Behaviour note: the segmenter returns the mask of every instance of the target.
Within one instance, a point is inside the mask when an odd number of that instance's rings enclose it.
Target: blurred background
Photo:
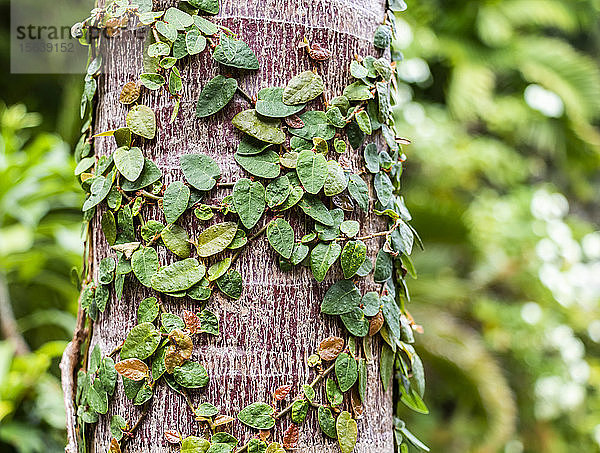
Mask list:
[[[404,177],[404,195],[427,249],[415,256],[419,277],[410,284],[413,299],[409,309],[426,330],[416,341],[427,368],[429,417],[399,408],[412,430],[436,452],[522,453],[600,452],[600,308],[600,197],[600,128],[600,0],[418,0],[398,16],[395,48],[399,61],[395,116],[399,135],[412,139]],[[80,264],[81,193],[73,176],[72,150],[79,135],[78,107],[81,89],[80,76],[16,75],[0,72],[0,452],[45,453],[62,452],[64,419],[57,362],[74,326],[77,292],[71,281],[71,269]],[[0,66],[9,68],[8,0],[0,0]]]

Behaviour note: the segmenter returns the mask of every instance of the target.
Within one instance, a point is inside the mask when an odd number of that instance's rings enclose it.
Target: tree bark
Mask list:
[[[205,152],[218,162],[223,172],[221,181],[234,182],[245,174],[232,158],[241,136],[231,124],[231,118],[240,111],[251,107],[243,97],[236,95],[232,103],[217,115],[203,120],[195,117],[195,103],[204,84],[218,73],[233,75],[245,92],[253,96],[264,86],[285,86],[290,77],[315,66],[325,81],[327,99],[340,94],[349,81],[349,66],[355,55],[380,55],[372,46],[372,34],[384,18],[385,0],[221,0],[221,11],[215,20],[238,34],[257,54],[261,67],[259,71],[234,71],[217,65],[206,52],[192,58],[188,57],[179,64],[184,82],[181,110],[176,120],[169,124],[174,101],[163,93],[144,93],[140,101],[154,109],[157,115],[157,138],[142,144],[143,153],[161,168],[165,185],[182,177],[179,168],[179,155],[187,153]],[[333,335],[347,336],[343,325],[332,317],[320,314],[320,304],[326,290],[342,276],[339,267],[333,267],[323,284],[316,282],[308,270],[300,266],[286,273],[279,270],[275,253],[263,236],[245,249],[235,266],[244,278],[244,293],[238,301],[232,301],[215,292],[206,306],[219,315],[221,330],[219,338],[202,336],[195,340],[193,359],[204,364],[212,380],[207,388],[190,393],[193,403],[210,402],[232,417],[247,404],[257,401],[271,402],[271,393],[280,385],[293,384],[292,399],[301,384],[310,382],[316,374],[305,362],[323,338]],[[135,81],[142,70],[142,41],[130,36],[105,41],[104,73],[100,78],[94,133],[123,127],[128,109],[117,101],[123,83]],[[199,433],[199,427],[183,398],[163,384],[157,386],[147,414],[126,447],[126,451],[175,451],[164,439],[163,430],[177,429],[185,436]],[[359,439],[355,452],[393,452],[391,390],[384,393],[379,376],[380,343],[371,343],[374,359],[369,366],[369,380],[364,416],[359,422]],[[122,342],[136,322],[136,310],[141,298],[158,295],[128,278],[122,300],[113,300],[94,326],[91,347],[98,343],[103,354],[107,354]],[[120,380],[106,416],[101,417],[90,442],[90,452],[107,452],[110,442],[109,420],[118,413],[134,424],[142,410],[126,400]],[[311,412],[301,431],[297,451],[308,453],[340,452],[337,443],[319,433],[315,410]],[[323,44],[334,53],[331,59],[315,65],[298,45],[305,36],[309,41]],[[111,253],[99,226],[99,212],[92,223],[93,266]],[[179,314],[185,309],[198,310],[198,302],[162,296],[161,300],[168,311]],[[384,230],[387,226],[382,221],[360,215],[361,234]],[[195,238],[205,225],[187,213],[179,222]],[[97,155],[110,154],[114,149],[113,138],[99,137],[94,141]],[[298,235],[306,232],[304,217],[295,210],[287,217]],[[243,443],[256,433],[235,422],[232,431]],[[274,440],[279,441],[291,422],[284,418],[274,429]],[[362,152],[350,151],[352,171],[358,172],[362,164]],[[175,261],[175,256],[163,247],[159,247],[161,266]],[[231,188],[211,191],[209,199],[217,200],[230,193]],[[163,221],[162,212],[154,207],[145,216]],[[368,280],[360,284],[363,291],[378,289],[377,285]],[[378,238],[370,241],[369,250],[377,250]],[[317,400],[326,401],[324,391],[318,389]],[[172,6],[174,2],[166,2],[158,7]]]

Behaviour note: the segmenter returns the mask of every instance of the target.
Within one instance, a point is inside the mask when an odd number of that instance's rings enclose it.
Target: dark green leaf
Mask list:
[[[229,103],[233,97],[237,89],[238,85],[236,80],[232,78],[228,78],[221,75],[218,75],[206,83],[200,94],[197,104],[196,115],[201,118],[209,116],[219,111]]]
[[[314,72],[310,71],[306,71],[297,75],[290,80],[284,90],[282,98],[284,103],[288,105],[294,105],[306,103],[323,93],[324,85],[322,78]]]
[[[257,57],[247,44],[244,42],[228,36],[222,33],[220,36],[219,43],[216,47],[213,53],[213,58],[218,62],[227,66],[243,69],[255,70],[259,68],[259,63]]]
[[[241,274],[235,270],[230,269],[227,273],[217,280],[217,284],[220,290],[225,294],[230,297],[234,299],[240,299],[243,289],[243,280]]]
[[[144,158],[144,167],[139,177],[133,182],[129,181],[123,181],[121,184],[121,188],[126,191],[136,191],[145,187],[152,184],[160,179],[162,175],[161,171],[154,162],[147,158]]]
[[[287,221],[280,218],[278,218],[273,220],[268,224],[266,233],[268,241],[275,251],[288,260],[291,256],[293,251],[295,238],[293,229]]]
[[[192,361],[188,361],[181,366],[174,369],[173,376],[176,382],[184,388],[199,388],[204,387],[209,383],[209,378],[206,369],[201,364]]]
[[[261,115],[274,118],[284,118],[295,114],[299,112],[304,108],[304,104],[302,104],[291,106],[283,103],[282,96],[285,89],[278,87],[268,87],[260,90],[258,94],[258,98],[255,109]]]
[[[161,333],[150,323],[146,322],[134,326],[127,336],[123,344],[120,354],[121,359],[137,358],[143,360],[151,356],[157,348],[161,339]]]
[[[300,201],[298,205],[302,210],[305,214],[322,224],[328,226],[334,226],[334,220],[329,210],[325,206],[319,198],[309,195],[305,195]]]
[[[324,184],[328,174],[328,167],[326,159],[322,154],[316,153],[310,150],[301,151],[298,157],[296,171],[301,182],[308,193],[315,194],[320,191]]]
[[[204,154],[185,154],[180,157],[180,162],[183,173],[188,183],[198,190],[203,191],[211,190],[216,184],[216,179],[221,176],[221,171],[218,164],[211,158]]]
[[[335,419],[332,414],[331,409],[324,406],[318,406],[318,419],[320,428],[324,434],[331,438],[337,439],[337,435]]]
[[[182,181],[175,181],[166,188],[163,198],[163,210],[167,223],[171,224],[177,221],[180,216],[184,213],[187,207],[190,196],[190,190]]]
[[[138,324],[145,323],[152,323],[157,317],[159,313],[159,305],[157,299],[154,297],[150,297],[142,300],[139,305],[137,312],[137,320]]]
[[[191,287],[202,279],[205,274],[205,266],[193,258],[188,258],[183,260],[175,262],[171,265],[160,268],[156,274],[151,279],[153,289],[160,292],[171,293],[185,290]]]
[[[355,200],[361,209],[365,212],[369,212],[369,193],[368,186],[360,176],[352,173],[349,177],[348,186],[348,191],[353,199]]]
[[[259,402],[255,402],[245,407],[238,415],[238,419],[244,424],[252,428],[263,430],[274,428],[275,422],[273,417],[274,409],[268,404]]]
[[[237,163],[249,173],[257,177],[269,179],[275,178],[279,176],[280,172],[279,155],[275,152],[268,149],[258,155],[249,155],[251,156],[235,154],[234,157]]]
[[[323,281],[328,271],[338,258],[341,252],[341,246],[334,241],[329,243],[318,243],[311,252],[310,261],[311,270],[316,280],[320,282]]]
[[[358,377],[358,368],[356,360],[353,357],[346,353],[341,353],[337,358],[335,364],[335,372],[339,387],[343,393],[351,389]]]
[[[321,308],[321,312],[330,315],[339,315],[347,313],[358,307],[361,301],[361,294],[352,281],[348,280],[341,280],[332,285],[326,293],[322,302]]]

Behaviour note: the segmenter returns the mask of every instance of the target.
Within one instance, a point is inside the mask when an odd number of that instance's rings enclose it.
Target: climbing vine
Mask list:
[[[206,81],[197,101],[196,116],[204,119],[222,110],[237,95],[245,99],[249,106],[230,120],[244,134],[233,158],[249,175],[236,181],[223,181],[221,167],[206,154],[183,154],[178,162],[184,178],[164,185],[160,168],[144,155],[142,139],[154,140],[157,126],[154,110],[138,102],[143,89],[163,93],[175,99],[171,122],[177,117],[184,87],[180,69],[187,57],[208,51],[221,66],[252,71],[259,70],[259,61],[249,46],[236,34],[206,17],[219,13],[218,0],[189,0],[163,11],[152,11],[151,0],[113,0],[73,27],[72,33],[91,49],[81,106],[84,132],[76,148],[77,174],[87,195],[83,208],[89,237],[91,220],[100,208],[102,233],[114,253],[101,259],[94,277],[88,239],[87,257],[82,275],[80,304],[91,324],[103,315],[113,291],[119,301],[127,279],[134,279],[157,294],[138,302],[137,323],[125,336],[121,345],[104,355],[97,345],[88,353],[89,338],[83,347],[75,397],[79,449],[85,452],[88,427],[106,413],[120,374],[125,395],[135,405],[143,407],[140,418],[132,422],[117,414],[110,419],[111,452],[120,452],[143,420],[156,387],[162,383],[185,398],[205,436],[187,436],[171,429],[163,432],[168,442],[180,445],[181,452],[282,452],[297,445],[300,427],[311,410],[316,411],[322,434],[338,441],[342,453],[353,452],[358,436],[356,418],[362,415],[371,350],[368,339],[379,334],[383,339],[380,372],[384,389],[395,383],[399,398],[406,406],[425,414],[423,365],[413,346],[413,330],[420,330],[404,306],[409,297],[405,276],[416,275],[410,256],[415,242],[421,244],[399,190],[405,156],[400,147],[408,141],[395,137],[390,93],[395,82],[395,64],[382,57],[357,58],[348,65],[354,81],[332,100],[325,97],[325,82],[317,70],[298,73],[283,87],[264,87],[253,97],[242,90],[235,79],[222,74]],[[210,377],[202,364],[191,359],[196,335],[219,335],[219,319],[207,306],[214,291],[238,300],[244,292],[243,276],[233,266],[255,239],[264,235],[277,257],[282,272],[304,265],[320,283],[338,261],[345,277],[328,288],[320,307],[324,315],[339,316],[350,335],[350,341],[335,336],[322,340],[308,360],[316,375],[294,395],[290,384],[274,389],[271,402],[254,402],[233,415],[223,414],[210,401],[194,406],[187,392],[207,386]],[[93,107],[102,60],[98,51],[99,41],[89,39],[92,29],[101,29],[112,35],[131,24],[148,29],[144,47],[144,72],[123,86],[118,100],[129,107],[124,127],[92,135]],[[375,32],[373,44],[380,51],[389,48],[394,32],[394,12],[406,9],[403,1],[390,1],[386,20]],[[345,218],[356,209],[387,219],[387,230],[362,235],[360,222]],[[167,312],[161,301],[162,296],[190,298],[203,303],[199,312],[184,311],[182,316]],[[393,427],[399,452],[407,451],[407,444],[428,450],[397,418]],[[302,237],[297,237],[284,212],[301,212],[314,221]],[[332,53],[322,45],[304,40],[300,44],[309,60],[328,60]],[[200,221],[213,223],[194,236],[176,222],[189,211]],[[243,445],[225,429],[236,421],[260,433]],[[96,157],[91,146],[96,136],[113,136],[114,152]],[[353,174],[345,156],[363,148],[364,170]],[[354,282],[370,274],[381,290],[361,293]],[[230,193],[214,204],[202,202],[214,188],[232,188]],[[165,247],[179,259],[166,266],[159,261],[157,247]],[[291,423],[283,435],[272,434],[276,421],[288,417]],[[379,131],[384,138],[386,150],[365,140]],[[165,223],[146,217],[153,207],[161,208]],[[316,387],[324,386],[327,401],[317,401]],[[377,252],[374,264],[368,255],[383,239],[384,245]],[[373,179],[376,200],[371,200],[367,180]],[[268,441],[271,435],[281,442]]]

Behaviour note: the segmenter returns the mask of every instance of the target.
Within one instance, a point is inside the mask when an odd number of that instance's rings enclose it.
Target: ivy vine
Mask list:
[[[111,452],[120,452],[142,422],[156,387],[162,383],[184,396],[205,436],[186,436],[170,429],[164,432],[167,441],[180,445],[181,452],[220,453],[226,452],[279,453],[295,446],[308,411],[315,410],[322,434],[337,440],[342,453],[353,452],[359,434],[356,419],[362,415],[370,356],[369,338],[379,334],[383,339],[380,373],[385,390],[395,379],[401,401],[415,411],[425,413],[423,364],[413,347],[413,330],[420,330],[404,306],[409,297],[405,276],[417,276],[410,258],[414,243],[420,241],[398,188],[405,158],[400,146],[408,141],[395,137],[390,94],[395,78],[395,64],[369,55],[349,63],[352,80],[339,96],[327,100],[324,80],[316,69],[295,75],[284,87],[264,87],[253,97],[243,91],[235,79],[220,74],[205,83],[197,101],[196,116],[203,119],[220,111],[237,95],[246,100],[249,108],[232,117],[232,124],[244,134],[233,158],[249,175],[236,181],[223,181],[220,166],[206,154],[183,154],[179,162],[183,179],[164,185],[160,168],[144,155],[140,138],[154,140],[157,126],[154,110],[138,102],[142,90],[165,92],[175,100],[172,121],[178,116],[183,87],[180,68],[188,57],[207,51],[222,66],[250,71],[259,70],[259,61],[250,47],[236,34],[206,17],[219,13],[219,0],[189,0],[163,11],[152,11],[152,0],[113,0],[73,27],[72,33],[91,48],[80,112],[85,123],[76,150],[76,173],[87,196],[83,208],[87,229],[98,208],[102,209],[101,228],[114,254],[101,259],[94,280],[89,250],[83,274],[80,305],[92,323],[103,315],[112,291],[121,300],[126,279],[135,279],[158,294],[138,302],[137,322],[118,347],[104,356],[98,346],[82,352],[83,362],[77,377],[77,425],[80,450],[85,452],[87,427],[106,414],[120,374],[126,398],[143,408],[139,419],[131,422],[118,415],[111,418]],[[320,306],[322,314],[340,317],[351,338],[324,338],[307,361],[315,371],[314,381],[304,384],[292,399],[292,385],[283,385],[273,391],[271,402],[254,402],[233,415],[221,413],[210,401],[193,406],[188,391],[207,386],[210,377],[202,364],[191,359],[196,335],[219,335],[218,316],[205,307],[215,290],[232,299],[239,299],[244,292],[243,277],[233,266],[247,247],[264,234],[284,272],[295,266],[306,266],[320,283],[338,261],[345,277],[328,288]],[[144,72],[123,86],[118,101],[130,107],[123,128],[92,135],[93,107],[102,62],[97,42],[89,39],[93,27],[115,34],[128,24],[149,29],[144,46]],[[377,28],[372,42],[377,49],[388,49],[394,34],[394,12],[407,8],[402,0],[389,1],[385,22]],[[345,218],[356,209],[388,219],[387,230],[361,236],[360,222]],[[160,297],[186,297],[202,302],[202,310],[177,315],[166,311]],[[429,451],[397,418],[393,427],[399,452],[406,452],[408,444]],[[300,238],[282,214],[289,210],[301,212],[315,222]],[[244,445],[223,429],[236,421],[261,432]],[[189,211],[201,221],[213,223],[194,237],[176,222]],[[91,146],[96,136],[113,136],[115,149],[110,155],[96,157]],[[332,53],[322,45],[305,40],[300,45],[311,60],[327,60]],[[353,174],[344,156],[363,148],[364,170]],[[354,282],[371,274],[381,291],[362,294]],[[290,424],[279,442],[268,441],[277,420],[289,416]],[[216,188],[231,188],[230,194],[213,204],[202,203],[208,193]],[[169,265],[161,264],[156,248],[165,247],[179,259]],[[145,212],[150,205],[161,208],[166,223],[146,218]],[[384,150],[364,141],[380,130],[388,148]],[[324,386],[327,401],[317,401],[315,387]],[[372,264],[368,252],[385,239]],[[376,199],[371,201],[366,179],[372,178]]]

